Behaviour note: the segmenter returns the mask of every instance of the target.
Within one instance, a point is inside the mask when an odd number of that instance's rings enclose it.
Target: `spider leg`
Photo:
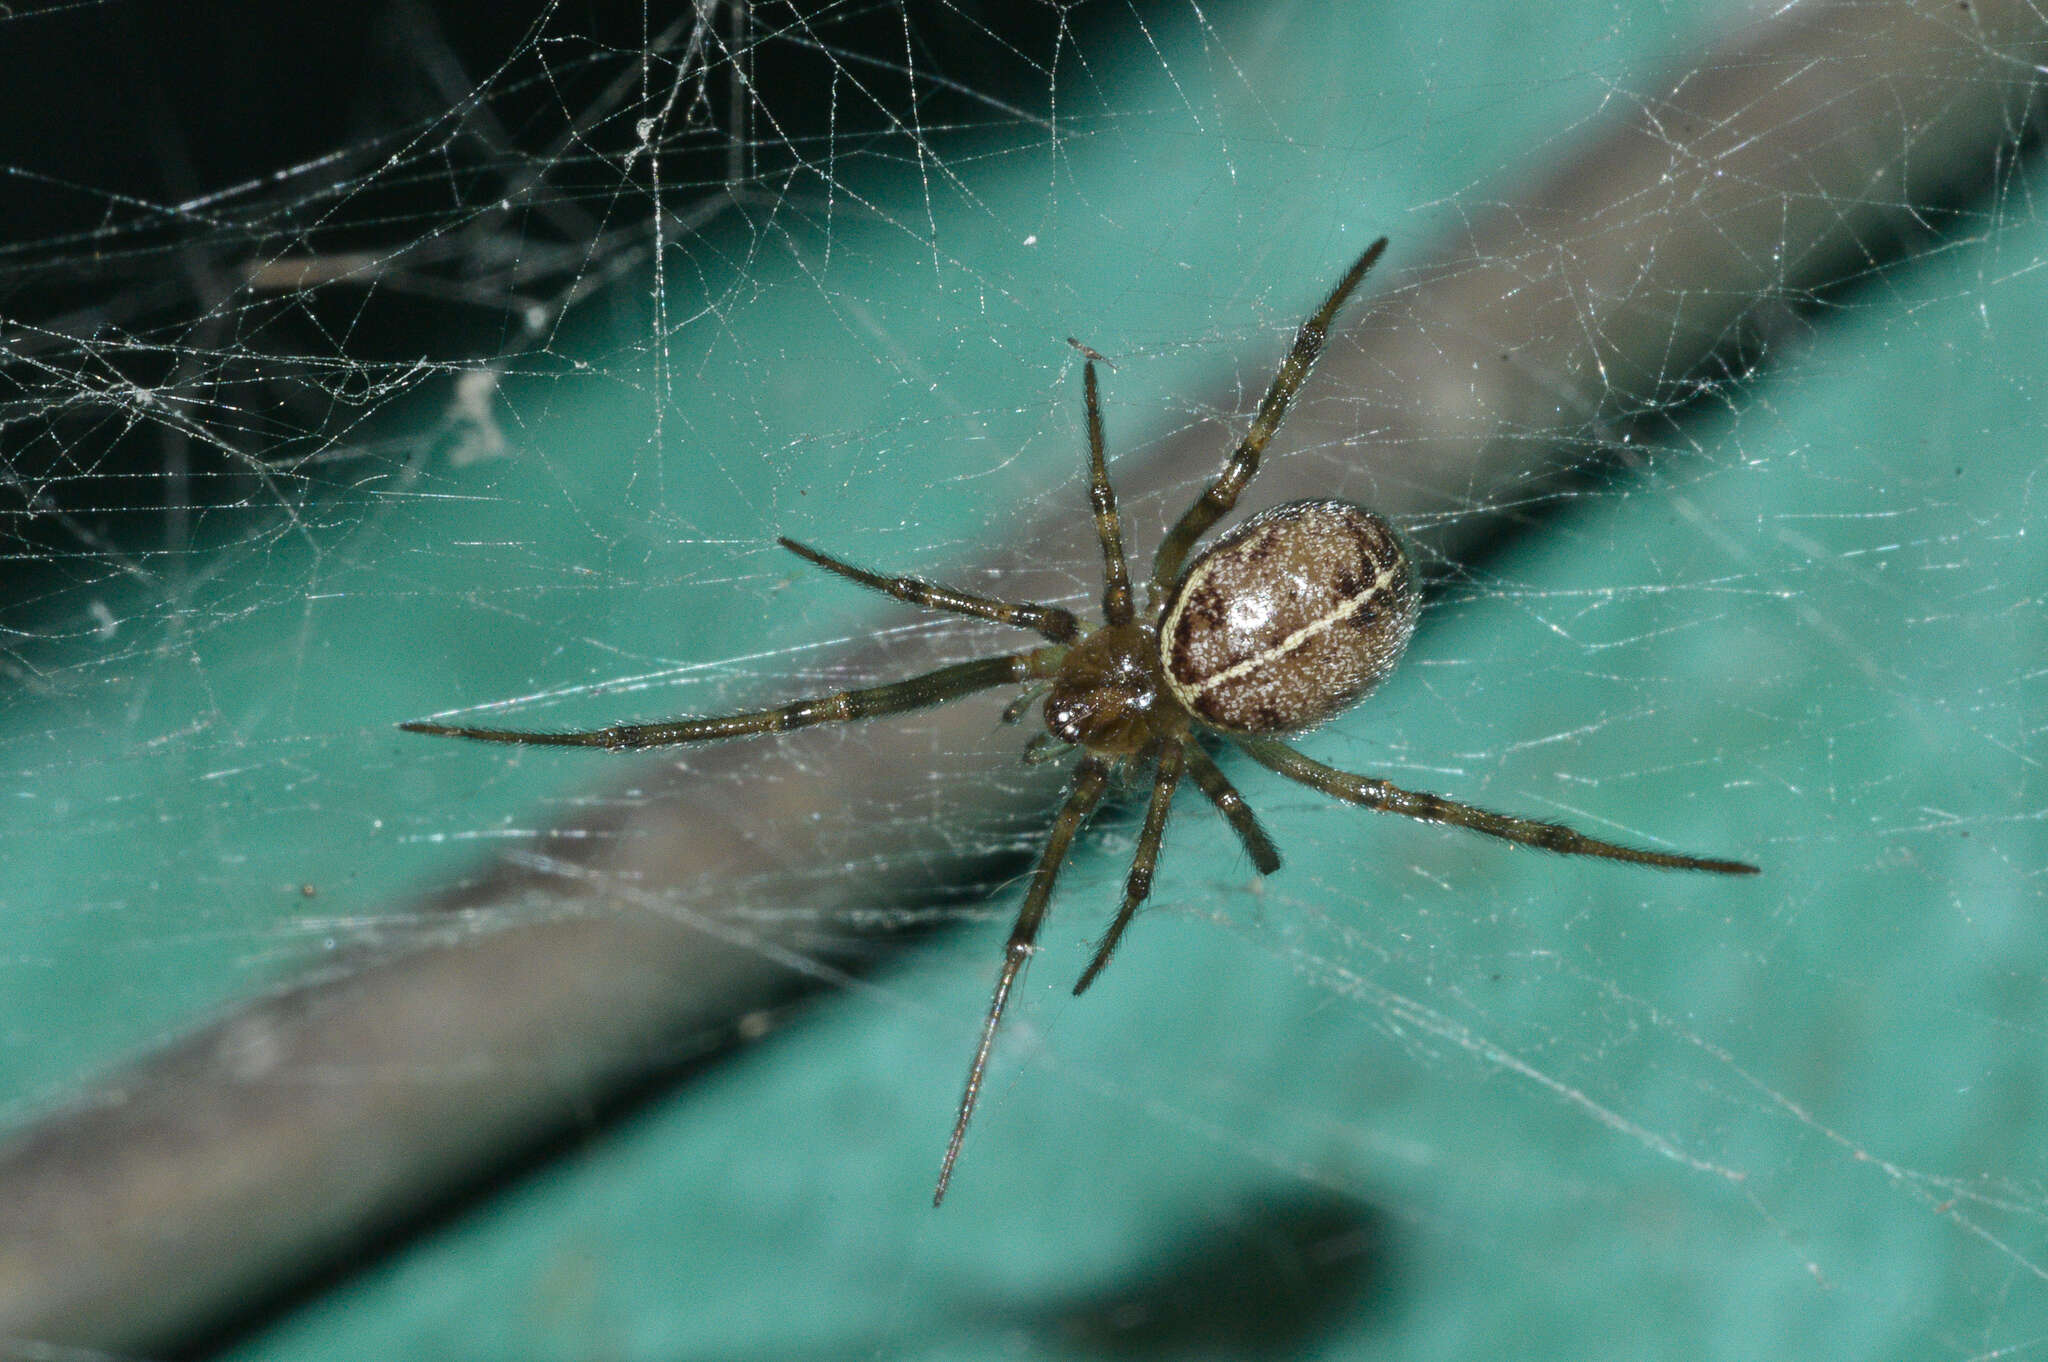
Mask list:
[[[1109,764],[1091,754],[1077,764],[1068,796],[1054,823],[1006,945],[1004,960],[970,1070],[957,1117],[932,1200],[935,1207],[942,1202],[982,1087],[986,1066],[1012,987],[1032,952],[1057,876],[1075,836],[1102,798],[1110,772]]]
[[[1014,724],[1020,721],[1031,705],[1045,694],[1050,687],[1041,683],[1029,686],[1014,699],[1002,712],[1000,719],[1004,724]]]
[[[1237,834],[1261,875],[1270,875],[1280,868],[1281,858],[1275,846],[1258,822],[1253,812],[1214,762],[1200,746],[1191,739],[1184,743],[1189,774]]]
[[[1564,826],[1481,810],[1431,794],[1408,791],[1382,780],[1345,773],[1321,764],[1274,740],[1233,736],[1235,740],[1258,762],[1282,775],[1341,800],[1429,822],[1454,824],[1494,837],[1568,855],[1590,856],[1650,866],[1736,875],[1757,875],[1758,867],[1745,863],[1639,849],[1601,841]]]
[[[956,664],[893,683],[794,701],[773,709],[723,716],[615,726],[592,731],[546,732],[485,728],[411,721],[398,726],[406,731],[509,744],[590,747],[618,750],[659,747],[769,732],[783,732],[825,723],[850,721],[934,706],[985,689],[1047,676],[1056,670],[1065,648],[1050,646],[1019,653]]]
[[[1108,932],[1102,938],[1091,961],[1073,988],[1076,997],[1088,988],[1107,963],[1141,903],[1149,896],[1167,817],[1181,774],[1186,743],[1172,739],[1160,749],[1152,791],[1129,876],[1124,900]]]
[[[1103,424],[1101,418],[1095,354],[1069,339],[1088,356],[1084,366],[1084,387],[1090,450],[1090,490],[1094,519],[1104,564],[1104,615],[1107,626],[1130,624],[1134,617],[1134,605],[1114,493],[1107,475]]]
[[[1021,754],[1021,765],[1036,766],[1064,758],[1072,752],[1074,745],[1055,738],[1048,732],[1038,732],[1028,740]]]
[[[921,607],[976,617],[1035,631],[1055,643],[1071,642],[1080,632],[1078,618],[1063,608],[1041,604],[1006,602],[953,589],[910,576],[889,577],[866,571],[783,536],[776,542],[802,558],[861,585]]]
[[[1151,584],[1153,599],[1161,600],[1177,577],[1188,552],[1197,539],[1234,506],[1242,490],[1258,470],[1261,455],[1282,422],[1289,403],[1303,383],[1323,345],[1334,316],[1387,246],[1384,236],[1370,245],[1336,284],[1317,311],[1300,327],[1293,345],[1267,391],[1252,424],[1215,481],[1182,516],[1163,541],[1154,562]]]

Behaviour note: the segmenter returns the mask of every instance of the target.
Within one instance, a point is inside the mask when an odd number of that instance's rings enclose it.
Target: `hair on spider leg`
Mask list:
[[[1202,744],[1204,738],[1235,746],[1273,773],[1340,800],[1562,854],[1729,875],[1757,874],[1755,865],[1607,843],[1560,825],[1496,813],[1325,766],[1278,740],[1326,721],[1366,697],[1398,663],[1416,624],[1420,591],[1406,551],[1390,523],[1372,511],[1337,499],[1294,502],[1254,515],[1190,557],[1196,543],[1236,506],[1325,342],[1332,321],[1388,244],[1380,237],[1360,254],[1301,326],[1243,435],[1211,482],[1170,527],[1153,555],[1144,612],[1135,603],[1114,490],[1108,478],[1096,351],[1069,338],[1082,357],[1090,504],[1103,566],[1101,623],[1090,627],[1056,604],[1002,601],[912,577],[874,574],[784,537],[782,546],[827,571],[907,603],[1038,633],[1043,645],[937,669],[905,680],[798,700],[758,711],[557,734],[410,722],[411,731],[504,743],[639,749],[786,731],[923,709],[1001,686],[1027,687],[1003,712],[1011,720],[1041,695],[1044,727],[1023,749],[1027,763],[1079,752],[1009,935],[935,1186],[934,1206],[946,1196],[1010,996],[1033,952],[1060,870],[1117,772],[1150,769],[1151,787],[1121,905],[1075,988],[1082,993],[1102,973],[1152,887],[1170,808],[1183,775],[1203,793],[1263,875],[1280,869],[1279,849]]]

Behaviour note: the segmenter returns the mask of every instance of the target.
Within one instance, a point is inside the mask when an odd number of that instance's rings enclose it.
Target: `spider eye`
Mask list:
[[[1414,627],[1417,603],[1407,556],[1389,523],[1369,510],[1339,501],[1292,502],[1252,518],[1219,540],[1190,566],[1160,621],[1165,681],[1180,704],[1214,727],[1244,733],[1278,733],[1313,726],[1358,701],[1385,677],[1403,652]]]

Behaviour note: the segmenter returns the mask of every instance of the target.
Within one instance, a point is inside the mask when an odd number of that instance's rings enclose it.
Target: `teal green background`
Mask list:
[[[1241,783],[1289,858],[1263,886],[1197,808],[1175,822],[1153,910],[1090,996],[1066,995],[1129,862],[1128,826],[1091,840],[1072,867],[945,1212],[927,1206],[933,1167],[996,959],[999,924],[962,932],[348,1280],[238,1350],[264,1357],[1075,1356],[1029,1312],[1143,1272],[1211,1216],[1317,1185],[1378,1209],[1390,1274],[1316,1349],[1321,1357],[1975,1356],[2048,1330],[2042,1059],[2048,948],[2041,765],[2044,545],[2038,394],[2048,376],[2048,236],[2023,185],[2009,185],[1934,247],[1777,335],[1757,376],[1692,414],[1639,476],[1574,495],[1541,532],[1452,580],[1392,683],[1303,746],[1323,760],[1623,838],[1757,860],[1766,873],[1740,883],[1567,863],[1338,806],[1245,769]],[[1060,124],[995,123],[975,154],[849,175],[868,202],[792,200],[777,221],[720,222],[665,261],[666,318],[518,362],[498,394],[506,457],[465,467],[385,455],[333,478],[283,527],[220,510],[218,572],[177,600],[109,582],[114,631],[64,644],[5,706],[7,888],[0,902],[0,1110],[23,1120],[120,1058],[379,930],[378,913],[568,808],[589,767],[426,745],[392,733],[396,718],[524,696],[534,723],[709,709],[764,680],[808,689],[841,639],[906,617],[800,573],[771,544],[783,532],[904,571],[959,560],[1048,505],[1080,507],[1074,333],[1111,356],[1109,435],[1126,452],[1214,414],[1178,396],[1236,384],[1247,408],[1333,264],[1385,231],[1390,275],[1572,146],[1605,102],[1652,90],[1711,16],[1615,4],[1443,30],[1436,10],[1293,4],[1175,22],[1095,47],[1058,75]]]

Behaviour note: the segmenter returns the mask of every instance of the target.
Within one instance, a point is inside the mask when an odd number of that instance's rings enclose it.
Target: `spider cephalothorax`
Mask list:
[[[1122,905],[1073,991],[1085,991],[1107,962],[1150,888],[1169,808],[1185,773],[1233,829],[1260,874],[1280,866],[1277,849],[1200,741],[1213,733],[1269,769],[1341,800],[1555,851],[1667,868],[1753,875],[1750,864],[1619,846],[1552,824],[1499,814],[1324,766],[1276,739],[1327,720],[1366,695],[1397,662],[1413,630],[1418,602],[1407,557],[1388,522],[1364,508],[1334,500],[1296,502],[1253,516],[1189,562],[1190,550],[1235,504],[1322,346],[1333,317],[1386,246],[1384,237],[1368,247],[1304,323],[1247,432],[1218,476],[1169,531],[1154,557],[1143,618],[1136,608],[1106,465],[1095,354],[1083,347],[1091,500],[1104,566],[1103,623],[1089,631],[1063,606],[998,601],[914,578],[879,576],[784,538],[780,544],[821,567],[909,603],[1033,630],[1049,642],[1025,651],[948,666],[907,680],[736,715],[616,726],[587,732],[545,733],[425,722],[401,724],[406,730],[506,743],[633,749],[721,739],[915,710],[1001,685],[1044,685],[1044,736],[1081,752],[1012,930],[934,1193],[942,1201],[975,1106],[1008,998],[1034,945],[1067,850],[1117,774],[1152,769],[1151,791]]]
[[[1156,734],[1161,724],[1185,723],[1173,714],[1158,655],[1158,630],[1147,624],[1128,621],[1098,628],[1067,650],[1053,676],[1042,710],[1048,732],[1059,742],[1084,747],[1102,754],[1123,756],[1139,752]]]

